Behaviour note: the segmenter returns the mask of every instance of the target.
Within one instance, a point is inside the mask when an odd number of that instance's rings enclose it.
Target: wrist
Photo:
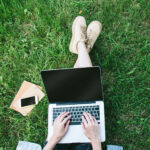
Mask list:
[[[53,149],[57,143],[58,143],[55,137],[52,136],[48,141],[48,142],[51,146]]]
[[[93,139],[89,140],[91,141],[91,144],[100,143],[101,143],[101,142],[100,138],[95,138],[97,139]]]
[[[57,144],[59,142],[61,138],[53,135],[51,138],[53,141],[53,142]]]
[[[102,146],[101,143],[100,138],[96,138],[98,139],[93,139],[92,138],[91,143],[93,150],[102,150]]]

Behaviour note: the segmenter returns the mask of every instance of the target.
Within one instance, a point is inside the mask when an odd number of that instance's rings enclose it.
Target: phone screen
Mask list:
[[[36,104],[35,100],[35,96],[31,97],[21,99],[21,107],[27,106],[30,105]]]

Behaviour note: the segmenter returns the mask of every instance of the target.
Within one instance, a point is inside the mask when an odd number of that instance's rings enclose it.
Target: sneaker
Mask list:
[[[78,42],[86,42],[86,30],[87,26],[86,25],[86,21],[84,17],[82,16],[77,16],[74,21],[72,27],[72,37],[69,48],[70,52],[77,54],[78,54],[77,46]]]
[[[95,42],[100,34],[100,33],[102,29],[102,24],[98,21],[93,21],[88,25],[87,32],[87,43],[86,44],[88,52],[90,52],[93,47]]]

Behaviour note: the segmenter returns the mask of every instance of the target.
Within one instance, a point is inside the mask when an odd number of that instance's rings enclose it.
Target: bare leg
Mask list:
[[[78,57],[76,62],[74,66],[74,68],[85,67],[92,67],[92,63],[87,49],[84,42],[79,42],[77,46],[78,50]]]
[[[79,63],[78,59],[78,57],[74,65],[74,68],[79,68],[79,64],[78,61]]]

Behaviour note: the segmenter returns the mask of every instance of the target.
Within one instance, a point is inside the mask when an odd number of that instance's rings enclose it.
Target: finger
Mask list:
[[[59,118],[64,114],[67,112],[63,112],[56,118]]]
[[[94,118],[96,117],[93,117],[94,123],[95,124],[98,126],[98,123],[96,119]]]
[[[67,131],[69,126],[70,120],[68,120],[65,127],[65,131]]]
[[[64,112],[59,115],[57,117],[55,120],[55,121],[59,121],[60,117],[66,112]]]
[[[85,127],[84,122],[81,123],[83,130],[85,130]]]
[[[59,115],[58,115],[56,119],[55,120],[55,121],[59,121],[61,116],[66,112],[63,112]]]
[[[95,124],[96,120],[94,116],[93,115],[92,118]]]
[[[94,123],[98,125],[98,123],[96,119],[94,118],[96,117],[93,117]]]
[[[65,118],[64,119],[62,122],[64,125],[72,116],[71,115]]]
[[[82,120],[84,124],[84,127],[88,126],[87,125],[87,121],[84,116],[82,116]]]
[[[91,123],[94,123],[93,116],[92,117],[90,113],[87,113],[87,114],[90,119]]]
[[[66,112],[60,116],[60,117],[61,122],[70,112]]]
[[[88,124],[91,124],[91,121],[87,113],[87,112],[84,113],[85,119],[86,119]]]

